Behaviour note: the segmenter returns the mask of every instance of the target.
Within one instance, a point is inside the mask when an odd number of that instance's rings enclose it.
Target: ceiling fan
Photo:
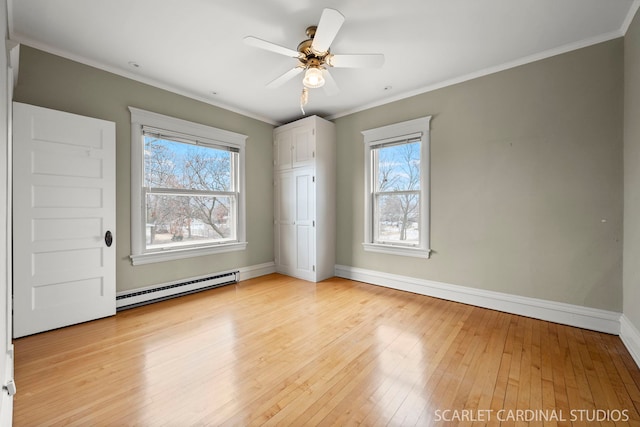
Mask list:
[[[325,8],[322,13],[318,26],[311,26],[306,29],[307,39],[301,42],[295,50],[251,36],[244,37],[244,42],[251,46],[263,49],[297,59],[298,63],[294,68],[267,84],[267,88],[277,88],[304,71],[303,88],[301,99],[301,111],[308,101],[308,89],[323,87],[326,95],[334,95],[339,92],[339,88],[329,72],[327,67],[354,68],[374,68],[381,67],[384,62],[384,54],[346,54],[338,55],[330,52],[330,46],[345,20],[344,16],[337,10]]]

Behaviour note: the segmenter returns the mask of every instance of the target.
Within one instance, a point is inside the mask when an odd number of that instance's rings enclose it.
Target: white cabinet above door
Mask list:
[[[284,129],[276,130],[274,134],[274,170],[284,170],[297,167],[305,167],[313,164],[315,153],[315,128],[307,126],[300,126],[286,127],[285,124]]]

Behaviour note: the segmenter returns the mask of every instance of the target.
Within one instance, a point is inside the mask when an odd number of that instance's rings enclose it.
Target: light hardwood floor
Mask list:
[[[580,421],[594,418],[630,419],[626,422],[602,422],[602,425],[640,425],[640,372],[618,337],[336,278],[315,284],[276,274],[118,313],[116,316],[15,340],[17,393],[14,403],[14,426],[91,425],[189,426],[194,425],[391,425],[396,426],[461,425],[545,425],[599,425]]]

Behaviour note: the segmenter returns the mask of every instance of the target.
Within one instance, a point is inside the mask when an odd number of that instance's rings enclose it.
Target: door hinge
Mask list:
[[[315,158],[315,151],[312,151],[312,158]]]
[[[315,220],[313,220],[312,223],[312,227],[315,227]]]
[[[315,272],[316,270],[316,268],[314,264],[312,267],[312,271]]]
[[[13,396],[15,395],[17,391],[15,383],[13,379],[12,379],[8,381],[6,385],[3,385],[3,389],[4,391],[5,389],[9,396]]]
[[[315,183],[315,176],[312,177],[312,182]]]

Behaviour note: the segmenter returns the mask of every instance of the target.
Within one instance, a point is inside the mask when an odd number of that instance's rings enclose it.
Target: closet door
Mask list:
[[[287,274],[292,274],[296,264],[295,255],[295,206],[294,177],[291,171],[276,173],[275,182],[275,245],[276,251],[275,255],[277,271]]]
[[[301,168],[276,174],[275,185],[275,226],[276,268],[278,272],[313,281],[315,280],[315,195],[314,172],[313,168]]]
[[[294,173],[295,221],[295,256],[296,260],[295,273],[297,276],[311,281],[315,280],[315,199],[314,170],[310,168],[296,169]]]

